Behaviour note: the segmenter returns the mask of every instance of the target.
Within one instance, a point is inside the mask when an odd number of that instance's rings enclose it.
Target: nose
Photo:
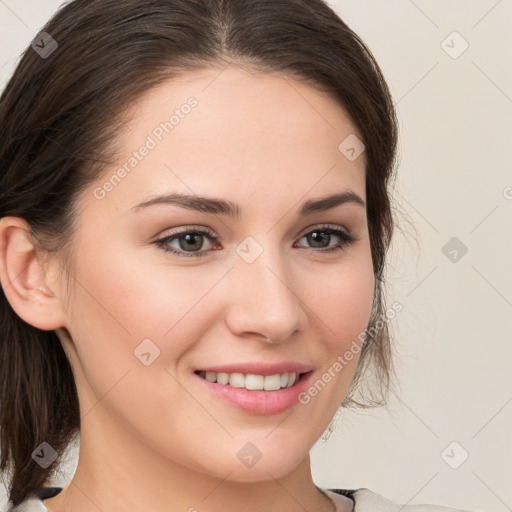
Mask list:
[[[227,286],[229,297],[229,308],[226,321],[231,331],[235,335],[243,337],[258,335],[268,343],[281,343],[286,341],[298,330],[303,330],[307,323],[307,318],[297,285],[294,280],[290,267],[277,255],[278,251],[271,252],[266,249],[254,262],[248,263],[241,258],[236,260],[235,267],[229,274]]]

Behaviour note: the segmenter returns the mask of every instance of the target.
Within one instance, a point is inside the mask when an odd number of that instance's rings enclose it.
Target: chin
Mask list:
[[[295,467],[284,461],[275,464],[271,463],[264,464],[262,460],[261,460],[251,468],[240,468],[232,469],[228,477],[230,481],[242,483],[253,483],[273,480],[282,478],[292,472]],[[224,478],[227,473],[221,476]]]
[[[227,450],[221,455],[212,454],[211,464],[208,464],[208,472],[224,479],[229,473],[229,480],[242,483],[265,481],[282,478],[294,470],[310,453],[300,453],[297,447],[284,450],[278,446],[274,445],[259,449],[255,448],[257,441],[252,445],[248,443],[237,443],[236,449],[232,452],[233,456],[226,457]]]

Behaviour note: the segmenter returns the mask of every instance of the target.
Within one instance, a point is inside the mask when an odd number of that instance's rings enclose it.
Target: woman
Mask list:
[[[340,406],[370,406],[380,402],[354,398],[364,373],[375,371],[384,397],[391,381],[392,368],[383,289],[384,263],[393,228],[388,187],[393,175],[398,127],[389,90],[374,58],[362,42],[322,0],[147,0],[74,0],[60,9],[26,51],[0,100],[0,188],[1,372],[1,466],[10,476],[11,511],[184,510],[350,511],[409,510],[368,489],[320,489],[312,480],[309,452]],[[80,453],[74,478],[65,488],[47,486],[72,438],[80,433]],[[454,510],[427,504],[413,510]]]

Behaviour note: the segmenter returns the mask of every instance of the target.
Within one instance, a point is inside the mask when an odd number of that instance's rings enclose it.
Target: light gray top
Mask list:
[[[366,488],[360,488],[360,489],[349,491],[354,502],[354,507],[353,512],[471,512],[467,510],[451,508],[438,505],[423,504],[417,505],[402,505],[392,502],[380,495]],[[342,512],[343,499],[340,495],[330,490],[323,489],[326,494],[331,497],[336,505],[336,512]]]

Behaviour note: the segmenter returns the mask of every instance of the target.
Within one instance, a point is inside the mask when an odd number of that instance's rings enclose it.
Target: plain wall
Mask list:
[[[388,304],[398,301],[404,306],[392,324],[400,391],[391,395],[388,407],[367,411],[342,410],[334,432],[327,441],[320,440],[312,450],[313,474],[318,486],[330,488],[369,488],[401,504],[435,503],[472,510],[512,511],[512,128],[512,1],[508,0],[339,0],[329,2],[344,20],[369,46],[381,66],[395,100],[401,127],[396,203],[404,210],[389,259]],[[0,5],[0,90],[6,82],[22,52],[61,3],[54,0],[1,0]],[[77,460],[71,456],[70,464],[62,469],[70,479]]]

